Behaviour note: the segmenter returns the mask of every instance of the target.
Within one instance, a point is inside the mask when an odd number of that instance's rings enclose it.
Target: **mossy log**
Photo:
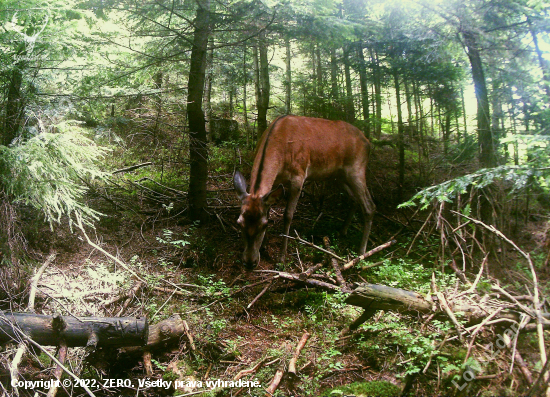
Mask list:
[[[102,317],[78,317],[56,315],[52,316],[27,313],[18,313],[0,312],[0,344],[21,340],[18,332],[22,332],[38,344],[48,346],[57,346],[63,341],[68,347],[85,346],[93,347],[100,346],[120,347],[129,346],[141,346],[146,344],[149,334],[148,320],[144,317],[120,317],[116,318]]]

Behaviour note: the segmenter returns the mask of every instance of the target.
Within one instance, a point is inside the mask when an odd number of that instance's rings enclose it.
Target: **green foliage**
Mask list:
[[[374,271],[376,282],[394,287],[415,291],[424,294],[430,293],[430,285],[431,275],[434,270],[425,268],[423,265],[413,263],[400,257],[395,264],[389,260],[385,260],[385,264]],[[442,288],[451,285],[455,282],[455,276],[438,273],[437,278]]]
[[[199,284],[205,287],[205,294],[208,296],[220,296],[229,297],[231,293],[232,289],[226,285],[226,284],[222,279],[216,280],[215,279],[216,276],[211,274],[211,275],[204,276],[199,274],[197,277]]]
[[[525,164],[520,166],[512,165],[503,165],[492,168],[481,169],[475,172],[424,189],[417,193],[408,201],[399,205],[398,208],[420,205],[422,209],[426,209],[434,200],[440,202],[451,202],[459,195],[467,193],[469,188],[482,189],[498,181],[505,182],[512,194],[531,184],[537,185],[545,191],[550,190],[550,138],[545,136],[537,135],[519,137],[514,136],[502,139],[501,144],[513,143],[517,145],[521,144],[521,150],[526,154],[526,158],[522,159]]]
[[[498,167],[486,169],[482,169],[474,173],[459,177],[422,190],[414,195],[411,199],[406,202],[399,205],[398,208],[411,207],[409,206],[421,205],[421,209],[426,209],[435,200],[439,202],[451,202],[460,194],[465,194],[470,187],[477,189],[482,189],[493,183],[497,180],[502,180],[510,183],[512,191],[516,191],[525,187],[529,181],[535,178],[548,185],[548,179],[550,176],[550,169],[544,168],[534,168],[523,166],[514,166],[504,165]]]
[[[163,365],[158,361],[154,359],[151,359],[151,361],[156,367],[162,371],[164,371],[166,370],[166,366]]]
[[[182,239],[178,240],[174,240],[174,234],[171,230],[165,229],[163,231],[163,237],[156,237],[157,241],[158,241],[163,244],[171,245],[177,248],[183,248],[191,242]],[[190,236],[186,233],[184,233],[185,238]]]
[[[93,141],[85,137],[74,128],[62,133],[42,133],[23,142],[19,142],[10,147],[0,146],[0,184],[12,201],[34,207],[43,213],[47,222],[51,225],[55,222],[59,224],[64,216],[68,219],[70,225],[78,218],[82,219],[85,224],[91,225],[101,214],[87,206],[84,202],[84,195],[88,189],[88,184],[95,179],[102,180],[106,178],[107,174],[99,170],[98,163],[105,153],[105,149],[95,145]]]

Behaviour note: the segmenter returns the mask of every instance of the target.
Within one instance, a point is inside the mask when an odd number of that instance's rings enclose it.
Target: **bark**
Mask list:
[[[207,64],[208,72],[205,78],[206,78],[205,88],[206,90],[204,104],[208,121],[210,124],[213,118],[211,102],[212,93],[213,71],[213,62],[214,52],[213,48],[212,48],[208,53],[207,58]],[[214,40],[210,39],[210,43],[212,47],[213,45],[213,41]]]
[[[312,88],[312,93],[314,100],[315,101],[317,97],[317,85],[318,87],[317,78],[316,67],[315,58],[316,60],[315,51],[315,45],[316,44],[312,43],[311,48],[311,76],[313,81]],[[304,98],[304,115],[306,115],[306,106],[305,102],[306,100],[305,95]]]
[[[208,157],[205,121],[202,105],[205,77],[208,38],[210,33],[210,0],[197,0],[198,6],[195,21],[195,32],[192,49],[188,88],[188,104],[187,108],[190,136],[190,177],[188,197],[189,201],[189,217],[194,220],[206,221],[208,217],[207,209],[206,190]]]
[[[464,92],[463,88],[462,87],[460,88],[461,98],[462,112],[463,116],[464,132],[463,131],[464,140],[466,140],[467,132],[467,117],[465,105]]]
[[[17,137],[22,123],[25,105],[22,93],[22,89],[23,75],[19,65],[15,65],[15,66],[11,73],[5,106],[4,123],[4,130],[0,144],[7,146]]]
[[[486,82],[480,52],[477,45],[477,39],[475,34],[469,31],[464,31],[463,35],[469,58],[472,71],[477,103],[477,115],[478,143],[480,148],[479,157],[479,161],[482,168],[488,168],[495,167],[497,164],[493,137],[490,122],[490,110]],[[481,194],[480,205],[480,213],[482,221],[488,224],[493,224],[493,216],[491,204],[488,200],[486,194]],[[483,238],[487,237],[486,245],[491,248],[493,244],[492,236],[483,232]]]
[[[504,133],[504,128],[500,128],[502,123],[504,114],[502,104],[502,98],[501,81],[494,79],[492,86],[492,115],[491,119],[492,127],[493,134],[496,139],[503,137]],[[505,144],[505,152],[506,150],[507,144]]]
[[[365,121],[365,133],[367,138],[370,138],[370,114],[369,107],[368,86],[367,73],[366,68],[366,64],[363,52],[363,46],[360,42],[357,47],[357,53],[359,61],[359,74],[360,80],[361,98],[361,102],[363,114],[363,117]]]
[[[246,59],[247,55],[245,46],[243,46],[243,74],[244,78],[243,83],[243,111],[244,123],[246,132],[246,136],[247,148],[250,143],[249,141],[250,127],[248,119],[247,106],[247,83],[248,85],[247,75],[248,69]]]
[[[267,53],[267,45],[264,31],[259,36],[259,71],[257,92],[258,96],[257,100],[258,118],[258,135],[262,134],[267,127],[267,113],[269,105],[270,95],[269,67]]]
[[[396,95],[397,114],[398,120],[398,146],[399,154],[398,177],[398,184],[399,182],[398,198],[399,202],[403,202],[403,191],[404,179],[405,161],[404,138],[404,132],[402,114],[401,101],[400,88],[399,75],[398,70],[394,67],[394,80]]]
[[[331,85],[331,99],[333,103],[337,102],[339,98],[338,82],[337,80],[338,72],[338,68],[336,56],[336,52],[335,48],[331,48],[330,55],[330,63]]]
[[[153,81],[153,88],[158,91],[153,97],[155,101],[156,119],[155,118],[154,134],[158,133],[159,126],[160,124],[160,120],[162,116],[162,97],[160,91],[163,85],[163,71],[158,71],[155,75]]]
[[[381,136],[381,130],[382,126],[381,122],[382,116],[382,106],[381,83],[381,74],[379,62],[378,54],[375,50],[371,50],[371,56],[373,63],[374,67],[373,80],[375,92],[375,110],[376,114],[375,121],[375,135],[378,140]]]
[[[407,121],[408,125],[412,127],[412,120],[413,116],[411,94],[409,83],[406,77],[404,77],[403,82],[404,87],[405,91],[407,109],[408,113],[408,116]]]
[[[132,346],[140,346],[145,344],[149,333],[147,319],[143,317],[134,318],[130,317],[109,318],[105,317],[90,317],[76,318],[72,316],[52,316],[23,313],[16,313],[0,312],[0,344],[20,339],[14,329],[16,325],[26,335],[40,345],[58,346],[63,340],[68,347],[81,346],[111,346],[115,347]]]
[[[451,110],[446,110],[445,118],[444,133],[444,155],[446,156],[448,152],[449,143],[451,131],[451,126],[452,114]]]
[[[261,99],[260,80],[260,67],[259,60],[258,45],[258,41],[252,46],[253,54],[253,78],[255,97],[256,107],[258,111],[258,105]],[[259,137],[263,131],[262,132],[259,128],[256,124],[257,130],[257,136]],[[257,122],[258,124],[258,117]]]
[[[477,36],[472,32],[464,30],[463,35],[472,71],[477,103],[477,115],[478,141],[480,148],[480,163],[482,167],[492,167],[496,166],[496,159],[494,147],[493,137],[490,124],[490,113],[488,96],[486,83],[481,56],[477,43]]]
[[[352,87],[350,66],[349,55],[349,46],[343,49],[344,61],[344,68],[346,84],[346,121],[352,124],[355,120],[355,113],[353,97],[353,91]]]
[[[288,37],[285,39],[286,55],[286,70],[285,93],[285,108],[286,114],[291,114],[291,91],[292,85],[291,62],[291,49],[290,40]]]
[[[323,117],[327,117],[325,102],[324,84],[323,71],[321,57],[320,45],[318,44],[316,48],[316,59],[317,63],[316,70],[317,75],[316,79],[318,96],[316,98],[316,110],[319,116]]]
[[[539,45],[537,34],[533,28],[531,21],[528,19],[529,29],[531,34],[537,55],[538,61],[543,74],[543,86],[545,91],[548,98],[550,98],[550,72],[545,62],[543,57],[543,53],[540,48]]]

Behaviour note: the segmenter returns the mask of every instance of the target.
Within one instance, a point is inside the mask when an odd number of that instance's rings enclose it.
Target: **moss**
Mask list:
[[[372,381],[370,382],[358,382],[348,385],[336,388],[329,393],[330,396],[339,397],[345,395],[352,395],[358,397],[378,396],[379,397],[392,397],[401,395],[401,390],[398,386],[386,381]]]

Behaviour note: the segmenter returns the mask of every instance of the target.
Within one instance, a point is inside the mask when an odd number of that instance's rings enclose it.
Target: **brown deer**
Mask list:
[[[252,169],[250,189],[248,194],[245,178],[238,170],[234,176],[234,186],[242,203],[241,212],[237,222],[242,230],[244,245],[243,262],[247,268],[252,268],[258,264],[260,256],[259,251],[266,231],[270,206],[284,193],[283,185],[289,189],[289,196],[284,216],[284,234],[288,235],[291,223],[303,185],[306,180],[315,180],[333,177],[341,181],[345,189],[360,206],[364,217],[363,233],[359,254],[365,253],[375,208],[366,183],[366,172],[371,145],[360,130],[346,122],[288,115],[279,117],[268,127],[259,140]],[[351,209],[342,231],[345,236],[354,214]],[[285,261],[288,240],[284,236],[281,261]]]

